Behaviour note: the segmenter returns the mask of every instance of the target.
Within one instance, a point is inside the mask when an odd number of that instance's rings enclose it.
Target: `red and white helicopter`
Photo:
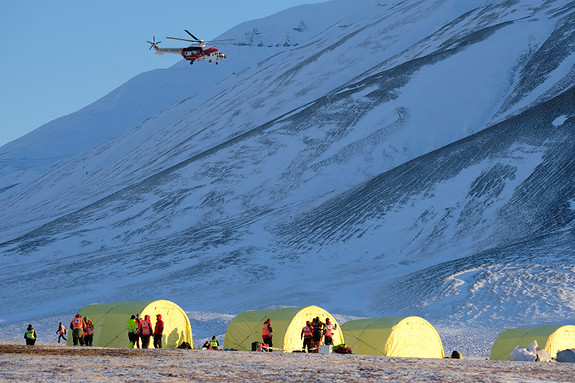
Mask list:
[[[161,55],[165,53],[181,54],[183,58],[190,61],[190,65],[197,61],[208,61],[210,62],[215,61],[216,65],[221,60],[225,59],[227,56],[212,46],[207,48],[204,40],[199,39],[189,32],[190,31],[185,30],[194,40],[170,37],[166,37],[169,39],[185,41],[193,43],[193,44],[185,48],[160,48],[158,44],[162,42],[160,41],[156,42],[154,36],[153,41],[146,41],[150,44],[150,49],[154,47],[156,54]]]

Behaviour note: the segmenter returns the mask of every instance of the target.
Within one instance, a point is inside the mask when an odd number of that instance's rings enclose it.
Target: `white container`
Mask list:
[[[333,349],[333,345],[319,345],[318,352],[320,354],[327,354],[332,353]]]

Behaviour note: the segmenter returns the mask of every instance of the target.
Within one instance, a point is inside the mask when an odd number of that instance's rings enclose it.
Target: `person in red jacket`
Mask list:
[[[141,321],[139,325],[139,332],[141,337],[142,343],[142,348],[146,348],[146,350],[149,346],[150,338],[153,332],[152,329],[152,323],[149,315],[145,315],[144,320]]]
[[[164,327],[164,321],[163,323],[161,314],[157,314],[156,316],[157,318],[155,326],[153,335],[154,341],[154,347],[157,348],[162,348],[162,339]]]

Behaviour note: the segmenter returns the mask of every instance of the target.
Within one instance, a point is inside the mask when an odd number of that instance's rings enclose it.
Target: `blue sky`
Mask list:
[[[152,1],[148,0],[101,0],[97,1],[59,0],[52,1],[36,0],[2,1],[0,3],[0,34],[2,41],[0,88],[0,146],[25,134],[56,118],[72,113],[100,98],[139,73],[173,65],[181,58],[175,55],[158,56],[151,53],[146,42],[156,36],[156,40],[164,40],[166,36],[185,37],[184,29],[205,40],[212,39],[241,22],[264,17],[296,5],[322,2],[326,0],[211,0],[207,1],[185,0]]]

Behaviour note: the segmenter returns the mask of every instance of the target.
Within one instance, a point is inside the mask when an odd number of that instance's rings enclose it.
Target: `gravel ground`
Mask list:
[[[27,346],[8,342],[0,342],[0,381],[35,382],[111,382],[212,382],[216,381],[235,382],[266,382],[273,381],[296,382],[372,381],[409,382],[575,382],[574,365],[567,363],[549,363],[494,361],[475,359],[464,359],[460,360],[440,359],[393,358],[378,356],[323,354],[300,354],[183,350],[166,349],[155,350],[72,347],[48,343]]]

